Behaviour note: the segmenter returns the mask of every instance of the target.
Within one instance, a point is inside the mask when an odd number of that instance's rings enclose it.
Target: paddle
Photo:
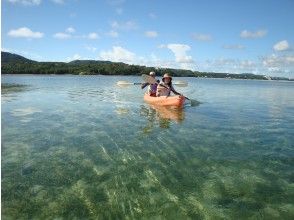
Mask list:
[[[134,82],[134,83],[126,81],[118,81],[117,84],[119,86],[123,86],[136,85],[140,85],[143,83]]]
[[[134,82],[122,81],[118,81],[116,84],[119,86],[124,86],[137,85],[141,85],[142,83],[135,82],[133,83]],[[183,81],[177,81],[172,84],[175,85],[176,85],[180,87],[186,87],[187,85],[187,83]]]
[[[143,73],[142,77],[144,81],[150,84],[154,84],[156,83],[158,84],[156,80],[156,79],[151,76],[144,74]],[[185,82],[181,85],[187,86],[188,84],[189,83],[185,83]],[[184,96],[186,98],[184,99],[190,100],[188,97]],[[161,86],[162,86],[168,89],[167,87],[161,84]],[[180,80],[179,82],[181,82]],[[173,84],[175,84],[174,82]]]
[[[143,74],[142,73],[142,77],[144,81],[150,84],[154,84],[157,83],[156,79],[149,75]],[[180,87],[184,87],[188,86],[188,83],[184,81],[176,81],[172,83],[174,84],[172,85],[176,85]]]

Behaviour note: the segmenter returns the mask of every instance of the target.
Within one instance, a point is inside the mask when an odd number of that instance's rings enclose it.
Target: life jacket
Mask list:
[[[160,83],[157,88],[156,96],[169,96],[171,91],[171,87],[170,86],[163,83]]]
[[[156,84],[150,84],[148,87],[148,92],[150,95],[151,96],[156,96],[156,93],[158,84],[154,83]]]

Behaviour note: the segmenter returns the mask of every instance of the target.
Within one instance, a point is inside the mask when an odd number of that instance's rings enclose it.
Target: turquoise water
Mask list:
[[[194,106],[188,104],[183,110],[155,108],[143,102],[143,92],[138,86],[118,87],[115,83],[121,80],[140,82],[140,77],[78,76],[16,76],[4,75],[1,82],[20,85],[2,89],[2,219],[197,219],[294,219],[294,83],[274,81],[256,81],[183,78],[190,83],[188,87],[175,87],[194,101]]]

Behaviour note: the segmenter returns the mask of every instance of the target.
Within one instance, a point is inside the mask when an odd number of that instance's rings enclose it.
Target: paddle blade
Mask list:
[[[144,81],[150,84],[155,84],[156,83],[156,79],[151,76],[144,74],[142,74],[142,77]]]
[[[133,85],[135,84],[125,81],[118,81],[117,84],[117,86],[124,87],[131,86],[129,85]]]
[[[132,85],[142,85],[142,83],[137,82],[131,83],[133,82],[123,81],[118,81],[116,84],[118,85],[116,86],[125,87]]]
[[[172,85],[176,85],[180,87],[184,87],[188,86],[188,83],[184,81],[176,81],[172,83],[174,84]]]

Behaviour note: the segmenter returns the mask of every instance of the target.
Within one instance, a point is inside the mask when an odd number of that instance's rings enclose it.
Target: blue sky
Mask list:
[[[148,0],[143,1],[133,0],[2,0],[2,37],[1,46],[2,50],[19,54],[38,61],[69,61],[77,59],[89,59],[118,61],[133,64],[138,64],[150,66],[180,68],[203,71],[226,72],[242,73],[246,72],[276,76],[294,77],[294,0],[185,0],[180,1]]]

